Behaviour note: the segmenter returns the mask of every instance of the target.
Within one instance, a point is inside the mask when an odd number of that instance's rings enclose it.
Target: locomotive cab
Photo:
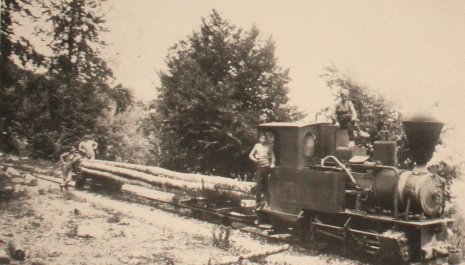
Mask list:
[[[339,145],[344,145],[345,141],[337,138],[344,133],[335,125],[325,123],[313,124],[285,123],[268,123],[259,126],[259,133],[271,133],[274,139],[273,144],[276,160],[276,167],[272,173],[269,183],[270,201],[270,210],[283,219],[290,222],[295,222],[303,209],[310,209],[330,213],[338,213],[344,211],[346,206],[346,192],[347,178],[346,173],[336,168],[321,168],[320,163],[323,158],[337,154]],[[347,158],[347,152],[342,152]]]
[[[346,129],[339,129],[339,126],[326,123],[309,124],[293,123],[266,123],[259,126],[259,133],[271,133],[273,137],[273,147],[276,157],[276,165],[279,166],[297,168],[310,167],[319,163],[323,158],[331,155],[337,157],[346,162],[354,156],[361,156],[366,155],[366,151],[362,148],[347,148],[349,142]]]

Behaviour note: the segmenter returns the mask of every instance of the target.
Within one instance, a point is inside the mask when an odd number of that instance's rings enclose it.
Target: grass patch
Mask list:
[[[73,238],[77,236],[78,234],[78,224],[72,219],[71,219],[66,223],[67,231],[65,234],[67,236],[71,238]]]
[[[448,237],[448,241],[451,245],[453,248],[464,251],[465,249],[464,228],[465,230],[465,217],[464,217],[462,212],[458,211],[452,215],[452,218],[455,218],[456,220],[453,225],[451,229],[453,233],[449,233]]]
[[[215,226],[212,232],[212,245],[222,249],[227,250],[231,247],[230,237],[231,233],[231,228],[229,227],[224,226],[220,225],[221,226]]]
[[[155,264],[159,264],[174,265],[176,261],[172,256],[171,258],[168,254],[162,253],[158,254],[152,254],[153,258],[152,262]]]
[[[72,192],[68,192],[70,191],[66,192],[61,193],[63,194],[63,198],[66,200],[77,200],[77,199],[76,195]]]
[[[118,213],[114,213],[108,218],[107,222],[110,223],[120,223],[122,219],[123,215],[121,212],[116,212]]]
[[[33,217],[35,214],[34,210],[30,208],[30,204],[25,200],[29,198],[28,196],[22,196],[22,193],[15,193],[11,199],[6,202],[1,202],[0,205],[0,210],[3,211],[8,212],[9,215],[15,218],[19,219],[25,217]]]
[[[43,188],[41,188],[38,190],[38,194],[41,195],[46,195],[47,193],[47,189]]]

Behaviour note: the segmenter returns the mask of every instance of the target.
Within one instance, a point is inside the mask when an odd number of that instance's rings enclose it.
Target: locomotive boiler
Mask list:
[[[449,246],[447,242],[447,226],[455,220],[443,217],[445,204],[444,199],[445,180],[426,169],[426,164],[431,158],[438,140],[443,124],[431,117],[423,115],[417,115],[403,122],[405,132],[411,153],[416,165],[413,170],[402,170],[396,167],[397,157],[397,143],[386,138],[374,142],[372,155],[368,156],[365,149],[359,147],[349,148],[347,132],[332,124],[322,124],[267,123],[259,126],[259,133],[267,132],[273,134],[276,166],[270,177],[269,186],[270,199],[269,206],[258,212],[259,224],[263,227],[269,227],[272,233],[293,231],[304,239],[317,245],[323,247],[338,241],[347,249],[364,251],[377,257],[390,259],[402,264],[435,264],[447,261]]]

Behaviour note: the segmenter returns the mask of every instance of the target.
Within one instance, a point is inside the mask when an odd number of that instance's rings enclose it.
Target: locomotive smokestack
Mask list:
[[[442,128],[444,124],[436,119],[429,113],[425,112],[416,113],[403,122],[404,130],[406,134],[407,138],[408,145],[412,154],[412,160],[418,164],[416,165],[425,165],[432,158],[434,150],[440,136]]]

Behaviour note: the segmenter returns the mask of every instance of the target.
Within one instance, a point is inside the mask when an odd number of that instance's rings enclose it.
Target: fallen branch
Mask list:
[[[24,260],[25,256],[26,256],[24,248],[17,240],[12,240],[8,243],[8,247],[10,254],[11,257],[16,260]]]
[[[248,254],[242,255],[238,257],[225,258],[218,263],[215,264],[217,265],[225,265],[238,263],[242,261],[243,260],[245,260],[253,258],[263,257],[282,252],[290,248],[288,244],[285,245],[277,248],[271,249],[261,252],[250,253]]]

